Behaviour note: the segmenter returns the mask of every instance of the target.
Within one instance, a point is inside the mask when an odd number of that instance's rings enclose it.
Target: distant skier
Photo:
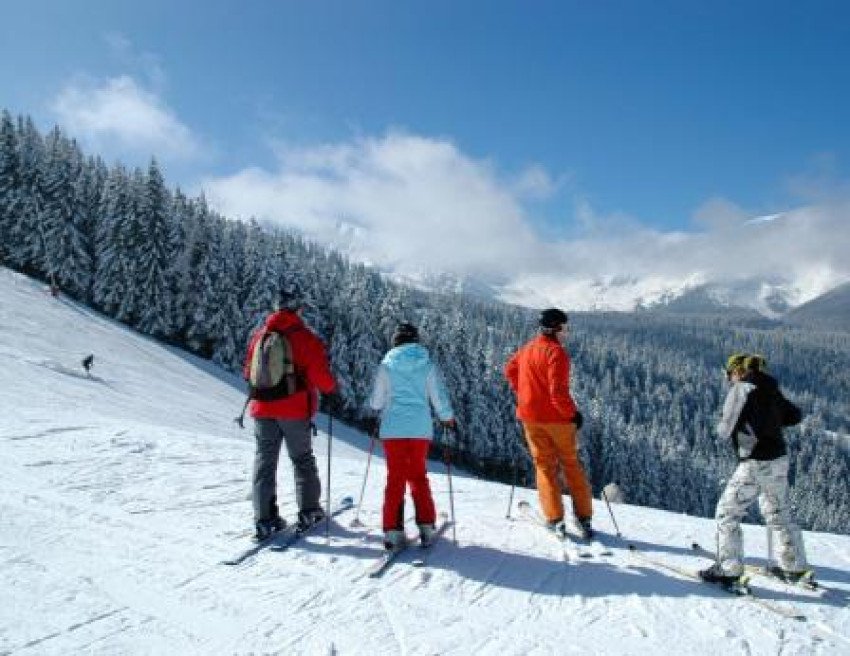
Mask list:
[[[400,323],[392,338],[392,347],[386,354],[378,368],[369,402],[371,409],[380,413],[380,422],[372,415],[371,428],[379,429],[387,464],[387,481],[385,490],[382,521],[386,549],[401,548],[405,542],[403,510],[406,486],[410,486],[415,508],[415,517],[422,544],[428,544],[435,530],[436,512],[428,478],[426,461],[433,434],[432,406],[443,426],[455,428],[454,414],[440,373],[427,351],[420,343],[417,328],[409,323]]]
[[[253,504],[256,533],[255,538],[260,540],[285,527],[286,523],[280,516],[276,498],[278,459],[284,442],[294,470],[299,526],[305,528],[324,519],[325,513],[320,504],[321,484],[312,445],[312,421],[318,406],[317,389],[326,395],[332,393],[336,386],[323,343],[304,323],[301,317],[304,302],[296,286],[280,293],[273,313],[266,318],[264,325],[253,334],[249,343],[243,374],[252,386],[249,411],[255,422],[256,451],[253,472]]]
[[[90,371],[93,366],[94,358],[93,354],[88,354],[82,361],[82,365],[87,375],[90,375]]]
[[[570,358],[564,346],[567,338],[568,315],[555,307],[541,311],[539,319],[539,335],[530,340],[511,356],[504,370],[505,377],[517,398],[517,417],[522,422],[526,440],[534,462],[539,498],[544,515],[551,529],[562,535],[566,533],[561,487],[558,474],[560,467],[573,502],[573,510],[578,526],[587,538],[592,537],[592,492],[577,454],[577,434],[582,425],[582,417],[570,395]]]
[[[744,572],[741,521],[756,498],[766,522],[779,536],[778,556],[780,569],[778,573],[789,580],[796,580],[807,573],[807,561],[801,534],[792,516],[787,481],[789,462],[781,428],[800,422],[801,411],[783,396],[776,380],[765,372],[767,362],[761,356],[738,353],[728,357],[725,373],[731,385],[723,406],[722,418],[717,428],[720,439],[730,440],[738,458],[738,464],[719,501],[716,510],[719,550],[717,563],[699,573],[705,581],[723,583],[732,583]]]

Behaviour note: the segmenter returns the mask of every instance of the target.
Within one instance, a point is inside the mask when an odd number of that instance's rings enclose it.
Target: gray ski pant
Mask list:
[[[310,423],[303,419],[294,420],[257,418],[255,422],[256,449],[253,472],[253,507],[255,521],[275,518],[279,513],[276,496],[278,463],[282,444],[286,444],[288,455],[292,463],[295,482],[295,495],[299,511],[310,511],[320,508],[321,485],[317,466],[312,447]]]
[[[801,533],[792,516],[787,481],[789,462],[787,455],[771,461],[748,460],[739,463],[719,500],[715,516],[718,528],[719,559],[722,570],[729,575],[738,575],[743,572],[743,540],[741,522],[753,502],[758,498],[759,507],[766,523],[778,535],[778,564],[784,569],[790,571],[800,571],[808,567]]]

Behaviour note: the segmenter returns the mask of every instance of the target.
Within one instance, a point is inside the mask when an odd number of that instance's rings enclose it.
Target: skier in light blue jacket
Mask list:
[[[398,549],[404,544],[403,516],[405,489],[409,483],[415,507],[415,515],[422,544],[428,543],[434,533],[436,512],[428,478],[426,460],[433,434],[432,408],[443,426],[455,428],[454,414],[439,369],[431,360],[428,351],[420,344],[417,328],[409,323],[401,323],[396,329],[392,339],[393,346],[384,357],[378,369],[369,403],[372,410],[380,413],[380,438],[383,444],[387,466],[387,482],[384,495],[383,516],[384,543],[387,549]]]

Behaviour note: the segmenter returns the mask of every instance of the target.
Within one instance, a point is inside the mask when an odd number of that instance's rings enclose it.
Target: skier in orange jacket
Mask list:
[[[511,356],[503,372],[517,399],[517,417],[522,423],[527,443],[534,462],[539,497],[543,512],[551,529],[563,535],[566,530],[561,488],[558,475],[561,470],[572,499],[577,526],[586,537],[591,537],[592,492],[577,453],[577,433],[582,423],[582,418],[571,396],[569,387],[570,359],[564,346],[567,336],[568,315],[559,309],[551,308],[541,312],[539,320],[540,332]]]

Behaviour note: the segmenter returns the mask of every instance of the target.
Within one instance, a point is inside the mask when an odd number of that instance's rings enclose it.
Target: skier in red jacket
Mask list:
[[[334,391],[336,383],[330,369],[325,347],[319,337],[308,328],[301,318],[303,303],[299,291],[293,288],[279,294],[275,311],[268,316],[263,326],[253,334],[249,343],[243,372],[245,379],[249,381],[254,351],[263,335],[271,331],[283,334],[290,344],[292,359],[298,384],[294,392],[285,397],[268,400],[251,399],[249,407],[250,414],[255,421],[256,450],[253,471],[253,506],[257,540],[261,540],[286,526],[286,522],[280,517],[276,499],[276,475],[281,447],[284,442],[294,471],[299,526],[303,528],[323,520],[325,515],[320,503],[321,484],[312,445],[312,420],[318,408],[318,390],[327,395]]]

